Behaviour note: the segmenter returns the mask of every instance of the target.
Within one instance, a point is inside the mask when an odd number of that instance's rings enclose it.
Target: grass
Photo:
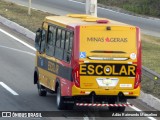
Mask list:
[[[149,68],[154,71],[155,71],[160,74],[160,62],[159,64],[160,58],[160,52],[159,54],[160,48],[160,38],[155,37],[146,35],[142,35],[142,56],[143,54],[142,59],[142,64],[148,68]]]
[[[160,84],[157,84],[155,81],[151,80],[145,76],[142,76],[142,80],[141,85],[142,91],[144,91],[146,93],[151,94],[156,97],[160,99],[160,91],[159,93],[160,90],[160,86],[159,88]]]
[[[143,34],[142,37],[142,64],[146,67],[160,74],[160,62],[159,64],[160,58],[160,52],[159,54],[160,48],[160,38],[152,36],[146,35]],[[151,94],[160,99],[160,91],[159,93],[160,89],[160,84],[157,84],[157,82],[152,80],[151,80],[145,76],[143,74],[142,79],[142,84],[141,82],[142,87],[142,90],[146,93]]]
[[[142,37],[144,40],[154,44],[160,45],[160,38],[158,37],[156,37],[148,35],[142,34]]]
[[[54,15],[49,13],[33,10],[32,11],[32,15],[29,16],[28,13],[28,9],[25,7],[19,6],[12,3],[6,2],[2,0],[0,0],[0,15],[9,19],[25,27],[34,32],[40,27],[41,27],[41,25],[45,16]],[[159,64],[160,58],[160,52],[159,54],[160,48],[160,38],[155,37],[147,35],[142,35],[142,42],[143,64],[145,66],[160,74],[160,62]],[[144,92],[150,93],[158,97],[160,96],[160,92],[159,84],[153,83],[154,82],[150,80],[144,76],[143,77],[142,84],[142,88]]]
[[[144,15],[156,17],[160,18],[160,0],[98,0],[98,3],[105,5],[110,6],[118,7],[128,11],[132,11],[131,12]]]
[[[21,25],[22,26],[23,26],[34,32],[38,29],[37,28],[41,27],[43,19],[46,17],[44,16],[54,15],[49,13],[34,10],[30,11],[32,12],[31,15],[28,15],[28,8],[21,6],[19,6],[13,3],[5,2],[4,0],[0,0],[0,15],[9,19],[10,20],[15,22]]]

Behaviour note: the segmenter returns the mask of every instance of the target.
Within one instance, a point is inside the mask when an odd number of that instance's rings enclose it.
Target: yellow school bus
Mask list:
[[[120,111],[124,111],[126,106],[130,106],[127,103],[127,99],[134,99],[140,95],[141,69],[141,49],[140,30],[138,27],[129,25],[108,19],[95,17],[89,15],[79,14],[71,14],[64,16],[50,16],[46,17],[42,25],[42,28],[39,28],[36,33],[35,46],[37,50],[36,55],[35,65],[34,80],[34,84],[37,84],[38,90],[40,96],[46,96],[47,92],[51,92],[57,94],[57,109],[72,109],[74,105],[83,106],[108,106],[109,110]]]

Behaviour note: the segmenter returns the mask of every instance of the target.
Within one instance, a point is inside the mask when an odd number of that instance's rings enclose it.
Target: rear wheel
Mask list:
[[[57,88],[57,108],[60,110],[72,110],[74,106],[74,101],[73,103],[69,101],[72,101],[70,100],[65,99],[62,95],[61,97],[61,88],[59,85]]]
[[[39,80],[37,83],[38,92],[39,96],[46,96],[47,94],[46,88],[39,83]]]
[[[66,105],[66,109],[68,110],[72,110],[74,106],[74,103],[69,103],[67,104]]]
[[[127,99],[123,98],[124,99],[120,99],[120,103],[122,104],[126,104],[127,103]],[[126,107],[118,107],[118,111],[120,112],[124,112]]]
[[[116,111],[118,110],[118,107],[114,107],[110,106],[108,107],[109,111],[113,111],[111,112]],[[115,104],[116,100],[115,98],[110,98],[108,102],[108,104]]]
[[[126,107],[118,107],[118,111],[120,112],[124,112]]]
[[[66,109],[65,108],[64,98],[61,96],[61,91],[60,84],[57,88],[57,108],[60,110]]]
[[[115,107],[109,106],[108,109],[109,107],[109,111],[116,112],[124,112],[126,107],[125,106],[123,107],[119,107],[113,106]],[[116,98],[112,98],[110,99],[109,99],[108,103],[111,104],[115,104],[116,102]],[[121,104],[126,104],[127,100],[128,99],[122,98],[124,99],[120,99],[119,102]]]

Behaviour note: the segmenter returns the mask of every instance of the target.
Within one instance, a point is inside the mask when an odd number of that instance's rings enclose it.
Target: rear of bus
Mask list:
[[[77,40],[77,44],[76,53],[79,59],[74,70],[74,74],[73,81],[74,79],[74,84],[72,88],[72,96],[89,96],[92,94],[95,96],[107,97],[114,96],[119,96],[119,95],[123,96],[127,99],[128,98],[137,98],[140,94],[141,70],[141,49],[140,32],[139,28],[132,26],[125,25],[123,26],[103,24],[104,25],[95,25],[81,26],[76,28],[79,33]]]

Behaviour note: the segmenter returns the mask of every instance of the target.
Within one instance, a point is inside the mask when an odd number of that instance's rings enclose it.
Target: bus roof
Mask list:
[[[84,26],[97,25],[105,25],[108,24],[106,25],[116,26],[114,25],[118,26],[116,25],[130,26],[127,24],[116,21],[104,18],[100,18],[84,14],[69,14],[65,16],[47,16],[45,19],[46,22],[49,22],[57,25],[64,26],[69,26],[74,27],[80,25]]]

